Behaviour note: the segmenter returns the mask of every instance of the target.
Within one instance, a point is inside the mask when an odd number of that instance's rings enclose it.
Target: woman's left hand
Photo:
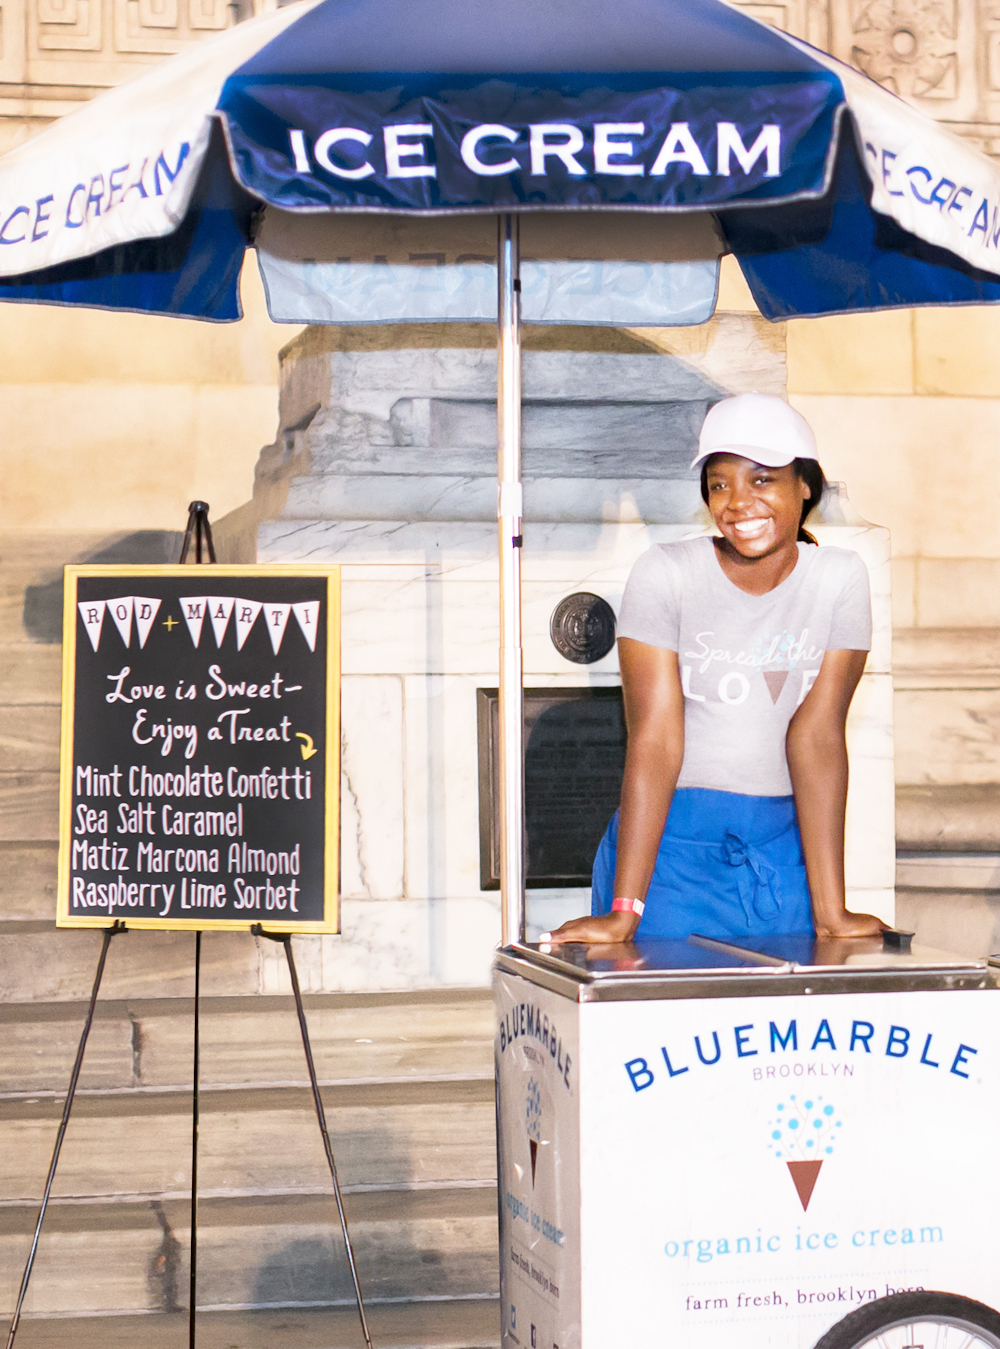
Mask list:
[[[858,938],[880,935],[888,926],[873,914],[855,913],[845,910],[834,917],[821,920],[817,917],[815,925],[817,938]]]

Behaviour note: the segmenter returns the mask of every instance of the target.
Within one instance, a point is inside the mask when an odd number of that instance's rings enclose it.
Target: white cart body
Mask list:
[[[495,968],[503,1346],[539,1349],[809,1349],[850,1310],[894,1291],[917,1288],[954,1292],[1000,1307],[1000,1240],[986,1189],[1000,1133],[1000,989],[992,967],[916,949],[910,954],[883,953],[875,941],[840,966],[813,966],[811,938],[762,941],[759,952],[711,949],[681,942],[645,948],[635,969],[615,968],[615,961],[555,959],[522,946],[499,952]]]

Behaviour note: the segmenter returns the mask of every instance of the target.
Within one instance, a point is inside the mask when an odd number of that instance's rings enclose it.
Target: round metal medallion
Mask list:
[[[600,660],[609,653],[614,645],[616,620],[613,609],[604,599],[590,592],[577,592],[561,600],[553,612],[550,623],[550,635],[554,646],[563,657],[577,664],[589,664]]]

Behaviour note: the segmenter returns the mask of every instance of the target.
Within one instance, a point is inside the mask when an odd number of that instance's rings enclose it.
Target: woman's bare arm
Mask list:
[[[817,936],[850,937],[878,934],[885,926],[873,915],[847,912],[845,898],[844,842],[848,771],[845,731],[848,709],[864,669],[867,652],[850,650],[827,651],[814,685],[790,722],[785,745],[799,823]]]
[[[645,899],[684,754],[684,703],[676,653],[623,637],[618,643],[628,737],[618,833],[615,896]],[[619,912],[603,916],[572,920],[547,937],[556,942],[617,942],[630,940],[640,921],[636,914]]]

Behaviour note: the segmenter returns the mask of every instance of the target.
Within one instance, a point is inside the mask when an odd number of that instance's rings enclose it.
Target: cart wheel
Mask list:
[[[1000,1349],[1000,1314],[983,1304],[958,1295],[929,1291],[899,1293],[874,1301],[849,1314],[826,1333],[815,1345],[815,1349]]]

